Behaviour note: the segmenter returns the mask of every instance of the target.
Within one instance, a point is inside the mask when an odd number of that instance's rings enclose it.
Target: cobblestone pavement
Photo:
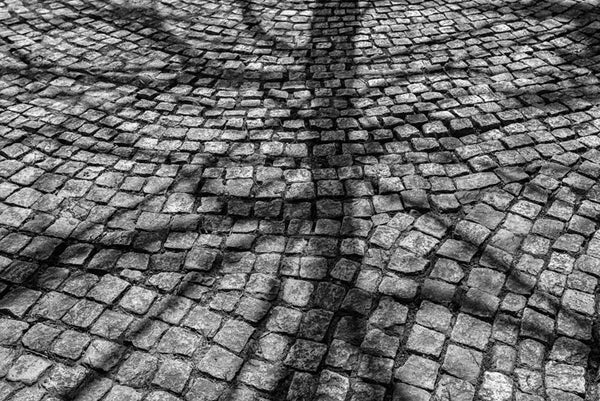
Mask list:
[[[0,8],[0,400],[170,400],[561,401],[598,400],[598,279],[600,275],[600,151],[599,10],[597,1],[511,1],[371,0],[367,1],[225,0],[100,1],[96,0],[2,0]]]

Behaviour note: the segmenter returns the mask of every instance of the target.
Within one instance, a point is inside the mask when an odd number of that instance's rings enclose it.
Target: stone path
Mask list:
[[[38,1],[0,0],[0,400],[172,401],[226,400],[555,401],[598,400],[598,278],[600,274],[600,135],[600,14],[597,1],[459,1],[143,0],[135,1],[53,0]]]

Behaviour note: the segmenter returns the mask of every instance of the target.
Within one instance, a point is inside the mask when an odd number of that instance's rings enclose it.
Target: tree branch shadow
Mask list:
[[[324,79],[337,79],[344,83],[324,96],[329,106],[321,108],[303,105],[292,110],[292,117],[304,120],[311,118],[330,118],[334,119],[352,117],[356,112],[347,107],[358,94],[353,85],[360,77],[358,73],[354,54],[357,50],[354,43],[364,11],[356,0],[339,4],[335,2],[326,3],[319,1],[313,11],[317,19],[313,22],[310,30],[313,34],[303,74],[310,83],[312,94],[317,89],[326,89],[319,86]],[[169,34],[162,29],[161,15],[153,10],[118,7],[105,14],[99,14],[99,18],[106,19],[128,15],[141,18],[142,23],[165,34],[167,38],[158,40],[159,46],[182,46],[173,53],[179,55],[186,52],[182,48],[190,48],[185,42],[174,36]],[[315,156],[314,151],[317,146],[330,143],[321,137],[325,130],[320,130],[318,139],[304,141],[310,151],[309,156],[301,161],[295,161],[299,167],[304,166],[313,171],[318,169],[331,167],[327,158],[331,154]],[[112,77],[111,72],[92,72],[82,68],[66,69],[67,76],[76,78],[87,77],[93,82],[110,82],[116,84],[126,83],[131,76],[127,75],[117,78]],[[335,328],[341,318],[350,317],[358,319],[350,319],[349,331],[363,332],[364,328],[361,314],[345,310],[336,310],[325,338],[329,340],[335,336]],[[352,18],[340,19],[350,26],[342,33],[331,33],[322,27],[327,21],[338,20],[338,16],[349,16]],[[63,76],[65,71],[53,70],[51,66],[37,65],[19,52],[16,56],[24,63],[32,66],[28,71],[40,70],[58,76]],[[119,338],[119,343],[129,347],[133,337],[144,329],[159,313],[155,315],[145,317],[140,324],[140,328],[131,333],[126,337]],[[270,40],[268,33],[261,30],[260,25],[250,11],[245,11],[246,24],[250,24],[260,38]],[[341,283],[331,278],[321,281],[327,284],[342,285],[345,294],[357,287],[356,276],[349,282]],[[340,242],[351,235],[336,237],[336,255],[330,261],[330,268],[341,260]],[[88,379],[78,390],[69,394],[67,398],[76,398],[79,392],[104,375],[99,373]],[[181,70],[190,70],[195,73],[202,74],[196,66],[182,55]],[[342,212],[331,218],[341,225],[346,218],[354,217],[342,208]],[[287,377],[274,392],[282,397],[292,377]],[[48,260],[47,265],[53,265],[68,243],[64,243]],[[185,292],[189,282],[184,282],[168,299],[172,299]],[[328,71],[327,67],[335,61],[344,64],[343,71]],[[423,299],[418,296],[405,305],[417,306]],[[224,157],[211,160],[215,163],[221,162],[225,165],[231,161]],[[341,204],[346,199],[345,195],[331,198]],[[313,226],[319,216],[313,211],[310,216]],[[216,260],[211,267],[214,271],[218,271],[220,261]],[[134,83],[140,89],[147,87],[144,82]],[[321,363],[315,374],[321,373],[325,365]],[[251,197],[243,200],[250,204],[257,201]],[[217,72],[217,76],[228,74],[226,70]],[[460,308],[460,300],[454,303],[454,308]],[[361,258],[354,256],[352,260],[357,262]],[[439,224],[448,224],[442,218]],[[36,286],[25,281],[21,284]],[[149,157],[154,157],[153,153],[148,151]],[[246,360],[250,360],[254,355],[250,354]],[[17,73],[16,69],[5,72]],[[224,395],[222,399],[227,399],[230,395]],[[261,328],[256,336],[262,335]],[[199,78],[215,76],[210,74]],[[415,208],[421,212],[425,208]],[[170,152],[165,152],[167,159]],[[169,300],[164,307],[169,307]],[[372,400],[378,399],[374,394]],[[234,158],[232,162],[240,162]],[[316,184],[312,177],[312,185]],[[392,391],[389,385],[387,391]],[[262,326],[264,321],[257,325]]]

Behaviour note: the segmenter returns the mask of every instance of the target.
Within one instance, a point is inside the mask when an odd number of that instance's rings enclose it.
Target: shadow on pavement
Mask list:
[[[304,157],[295,158],[288,167],[304,168],[310,176],[309,184],[298,188],[297,199],[286,199],[285,205],[290,206],[289,220],[308,221],[313,228],[322,222],[334,227],[324,235],[313,235],[312,228],[292,235],[305,247],[293,254],[314,256],[315,252],[328,259],[325,274],[316,280],[315,296],[306,315],[314,319],[315,327],[311,327],[308,318],[301,323],[308,334],[324,340],[296,342],[295,353],[284,362],[289,367],[304,371],[291,373],[293,369],[282,367],[282,380],[268,391],[282,399],[290,387],[298,392],[291,396],[294,400],[312,400],[316,393],[326,395],[326,385],[319,388],[318,375],[323,373],[326,354],[322,350],[323,341],[330,345],[334,339],[341,339],[359,348],[367,331],[367,318],[382,298],[359,288],[357,282],[362,255],[367,246],[357,233],[364,229],[358,220],[368,215],[356,215],[351,197],[339,178],[328,170],[341,167],[351,169],[353,160],[341,148],[350,139],[345,135],[355,135],[352,140],[369,139],[357,121],[362,113],[351,105],[362,100],[359,91],[363,89],[355,58],[360,48],[356,45],[366,11],[357,1],[339,2],[318,1],[312,10],[313,18],[310,23],[311,39],[302,73],[310,94],[293,106],[289,120],[298,121],[298,129],[311,129],[305,138],[298,138],[298,143],[306,145]],[[195,50],[164,28],[161,15],[154,8],[114,6],[95,17],[125,24],[133,20],[156,32],[151,37],[156,47],[168,49],[179,60],[168,68],[205,78],[201,70],[193,61]],[[148,86],[145,82],[130,81],[130,75],[114,75],[110,72],[91,72],[86,68],[68,68],[54,72],[54,67],[36,64],[16,48],[12,53],[23,63],[41,73],[87,79],[93,82],[128,83],[142,90]],[[381,373],[383,358],[377,359],[366,353],[354,362],[369,383],[352,383],[362,389],[362,400],[380,400],[383,394],[391,396],[394,390],[381,384],[380,377],[368,377],[373,372]],[[197,278],[194,274],[184,278],[175,290],[171,291],[160,308],[136,323],[136,328],[115,340],[119,344],[129,348],[137,335],[145,330],[153,319],[172,306]],[[284,50],[288,48],[264,31],[248,3],[242,3],[244,21],[261,40],[271,40]],[[210,252],[196,255],[204,273],[215,278],[222,268],[223,254]],[[465,306],[484,314],[483,319],[492,322],[494,314],[484,305],[473,305],[459,292],[448,305],[455,314]],[[139,249],[143,249],[158,237],[165,238],[170,229],[161,229],[138,241],[139,231],[131,234]],[[104,372],[93,371],[84,384],[64,397],[74,400],[98,379],[106,376]],[[61,254],[70,246],[76,243],[66,239],[39,268],[49,267],[60,261]],[[430,209],[430,205],[417,203],[409,207],[399,206],[395,212],[412,213],[419,217]],[[18,279],[15,283],[36,288],[33,268],[30,277],[14,275],[15,270],[8,266],[1,274],[9,273]],[[317,367],[308,369],[301,365],[303,353],[322,353]],[[233,165],[226,155],[222,157],[208,157],[204,168]],[[365,192],[359,192],[357,199],[374,196],[375,188],[367,177],[355,177],[365,185]],[[268,332],[267,321],[271,314],[266,314],[257,324],[258,329],[252,337],[255,341]],[[131,242],[119,244],[109,242],[97,245],[96,250],[114,249],[125,251]],[[424,299],[419,292],[415,297],[399,301],[414,310]],[[514,285],[526,294],[530,283],[518,275],[513,275]],[[282,283],[279,277],[270,283],[271,287],[264,290],[268,294],[279,294]],[[74,258],[90,259],[95,255],[75,248]],[[192,192],[196,199],[209,194],[201,192],[206,180],[196,183],[199,189]],[[201,220],[198,230],[212,233],[209,222]],[[489,263],[505,264],[505,260],[495,259],[495,254],[488,254]],[[143,208],[145,203],[152,202],[154,196],[149,196],[132,208]],[[259,357],[250,349],[244,358],[245,362]],[[171,151],[158,153],[158,158],[169,161]],[[253,197],[241,198],[246,204],[253,205],[258,201]],[[425,281],[433,263],[417,279]],[[440,219],[437,223],[449,229],[447,219]],[[336,380],[336,373],[331,371],[325,379]],[[115,372],[124,361],[123,356],[111,371]],[[154,151],[147,151],[150,161],[157,156]],[[320,186],[321,177],[329,181],[327,186]],[[588,343],[593,349],[598,342],[595,338]],[[235,399],[227,394],[219,399]],[[115,358],[112,354],[105,357],[107,361]],[[304,198],[311,190],[314,196]],[[229,215],[232,220],[244,218]],[[7,69],[6,73],[22,73]],[[392,365],[385,373],[391,375]],[[102,269],[90,271],[102,274]],[[483,256],[481,250],[474,258]],[[330,276],[336,270],[337,278]],[[406,341],[407,329],[402,338]]]

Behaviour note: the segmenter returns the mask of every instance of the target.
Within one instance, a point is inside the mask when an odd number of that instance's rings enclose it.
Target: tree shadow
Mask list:
[[[360,112],[349,106],[360,97],[356,88],[360,84],[356,58],[360,48],[356,44],[365,10],[357,1],[339,2],[324,2],[318,1],[313,10],[314,17],[310,25],[311,41],[301,72],[311,96],[292,107],[290,120],[299,120],[314,132],[308,134],[308,139],[297,137],[298,143],[306,145],[306,154],[294,158],[292,167],[306,169],[312,175],[306,182],[311,185],[299,187],[300,191],[313,191],[314,198],[293,197],[285,198],[286,204],[292,205],[289,220],[307,220],[314,227],[323,219],[338,228],[335,234],[313,236],[300,232],[297,236],[301,239],[308,239],[308,245],[300,254],[326,251],[328,272],[343,268],[342,262],[351,266],[362,261],[362,256],[354,248],[358,221],[351,220],[359,216],[354,213],[347,190],[335,188],[342,180],[335,175],[329,176],[331,188],[320,186],[317,178],[327,177],[327,170],[342,167],[350,167],[342,149],[344,143],[368,141],[372,127],[364,133],[357,132],[351,141],[347,136],[349,130],[361,131]],[[343,320],[345,335],[353,345],[360,347],[366,326],[364,310],[359,309],[353,298],[376,305],[378,299],[365,300],[369,298],[357,285],[358,272],[354,271],[349,280],[339,280],[328,274],[325,279],[319,279],[316,292],[329,293],[336,299],[323,298],[310,307],[310,311],[331,311],[329,324],[323,335],[328,345],[337,336],[338,324]],[[103,19],[118,18],[131,14],[149,27],[162,32],[163,37],[158,39],[160,46],[171,47],[176,56],[185,53],[185,42],[171,36],[161,28],[160,15],[156,10],[131,9],[119,7],[115,16],[112,12],[102,15]],[[323,357],[314,373],[287,376],[272,392],[282,398],[290,385],[298,386],[307,381],[309,387],[318,387],[318,376],[324,369]],[[261,39],[269,39],[268,32],[261,31],[260,25],[249,11],[245,11],[247,24],[251,24]],[[210,166],[226,166],[239,163],[239,159],[226,156],[211,158]],[[139,329],[119,340],[125,345],[155,317],[159,315],[159,310],[158,314],[144,318]],[[425,212],[430,208],[425,204],[414,204],[397,210]],[[182,55],[180,68],[195,71],[194,63]],[[255,335],[255,339],[267,332],[266,323],[267,317],[258,323],[259,329]],[[100,374],[89,380],[76,391],[69,394],[69,398],[75,398],[79,391],[92,384]],[[92,74],[90,79],[110,82],[111,74]],[[375,384],[372,396],[364,399],[379,399],[383,384]],[[49,259],[48,264],[54,264],[58,255],[67,248],[64,244]],[[185,292],[187,284],[182,284],[169,299]],[[238,197],[246,203],[254,206],[257,201],[252,197]],[[210,267],[217,273],[222,261],[216,258]],[[404,305],[417,306],[423,299],[418,296]],[[312,399],[315,393],[309,392],[294,399]],[[201,189],[196,197],[215,195]],[[316,237],[333,241],[314,241],[312,247],[309,240]],[[87,70],[74,70],[75,74],[87,75]],[[366,183],[374,187],[369,178],[359,177]],[[200,230],[213,231],[208,223]],[[370,360],[365,360],[365,371],[369,371]],[[296,366],[297,361],[291,359],[287,362],[292,366]],[[312,346],[316,350],[321,342],[316,341]],[[453,306],[456,310],[461,305],[458,300]],[[225,195],[219,195],[224,201],[231,200]],[[156,155],[149,151],[147,156],[152,159]],[[253,359],[255,355],[250,353],[245,360]],[[206,179],[198,185],[203,189]],[[393,390],[388,385],[387,391],[390,395]],[[441,220],[440,225],[447,225],[446,220]],[[171,153],[165,152],[164,156],[168,159]],[[386,142],[391,138],[383,138],[380,142]],[[329,306],[326,302],[332,302],[336,307]],[[138,88],[144,88],[145,84],[141,82]],[[267,292],[275,291],[274,285]],[[224,399],[235,395],[224,395]],[[243,215],[233,217],[243,219]],[[309,346],[306,351],[314,350]]]

